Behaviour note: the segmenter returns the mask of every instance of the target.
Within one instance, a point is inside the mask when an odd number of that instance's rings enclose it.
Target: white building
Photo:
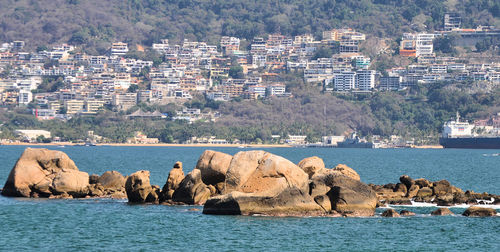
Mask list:
[[[117,43],[113,43],[111,49],[111,54],[114,55],[125,55],[129,51],[127,43],[119,42],[115,42]]]
[[[338,91],[347,91],[351,90],[355,88],[356,80],[356,73],[354,72],[340,72],[342,73],[335,74],[333,81],[334,85],[334,89]]]
[[[427,55],[433,54],[433,39],[435,38],[435,34],[419,33],[416,37],[416,56]]]
[[[21,90],[19,92],[18,100],[18,104],[21,104],[26,105],[30,103],[33,99],[33,95],[31,91]]]
[[[356,72],[356,85],[355,87],[360,90],[366,91],[371,90],[375,87],[375,75],[376,71],[372,70],[362,70]]]

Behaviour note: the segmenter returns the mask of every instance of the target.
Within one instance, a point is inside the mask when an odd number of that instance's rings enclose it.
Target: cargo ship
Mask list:
[[[457,114],[456,120],[446,122],[443,126],[443,130],[442,135],[439,139],[439,143],[445,148],[456,148],[479,149],[500,149],[500,135],[484,135],[474,134],[473,131],[475,126],[467,122],[461,122],[459,114]]]

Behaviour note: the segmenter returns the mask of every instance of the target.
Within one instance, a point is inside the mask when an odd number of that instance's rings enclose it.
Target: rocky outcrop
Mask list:
[[[491,208],[480,207],[474,206],[472,206],[467,209],[466,210],[462,215],[470,217],[485,217],[496,216],[497,214],[496,210]]]
[[[210,199],[206,202],[203,212],[207,214],[242,214],[247,215],[256,214],[279,215],[290,215],[325,214],[325,210],[318,204],[314,200],[309,193],[309,175],[299,167],[283,157],[278,156],[262,151],[249,151],[247,152],[240,152],[233,156],[230,166],[226,175],[226,186],[223,195],[217,196]]]
[[[360,177],[358,173],[353,169],[344,164],[338,164],[335,168],[331,169],[334,172],[348,177],[355,180],[360,181]]]
[[[227,173],[224,194],[208,200],[204,208],[204,213],[213,214],[259,214],[282,215],[331,215],[366,216],[373,215],[377,201],[376,195],[369,186],[348,176],[358,175],[351,168],[345,167],[330,169],[325,169],[322,160],[316,157],[307,158],[301,161],[298,166],[286,159],[263,151],[251,151],[247,152],[240,152],[234,155]]]
[[[127,179],[125,185],[126,194],[128,199],[130,203],[154,203],[158,201],[160,191],[158,186],[150,186],[150,172],[148,171],[141,170],[130,175]]]
[[[88,194],[89,177],[88,173],[80,172],[73,161],[63,152],[44,149],[40,149],[26,148],[26,149],[16,163],[10,173],[3,189],[2,194],[6,196],[23,197],[48,197],[52,195],[57,195],[66,194],[75,197],[84,197]]]
[[[490,204],[493,199],[493,201],[500,199],[499,195],[484,193],[481,194],[470,191],[463,192],[460,188],[453,186],[448,180],[443,180],[432,182],[426,179],[422,178],[414,180],[406,174],[400,177],[400,183],[396,184],[376,185],[371,185],[372,188],[376,193],[381,205],[386,204],[412,204],[411,201],[433,203],[439,206],[452,206],[458,204],[480,204],[485,203]]]
[[[204,184],[209,185],[217,185],[217,184],[225,181],[226,174],[232,159],[231,155],[220,152],[210,150],[206,150],[200,157],[195,168],[201,170],[201,177]]]
[[[184,178],[180,183],[177,189],[175,189],[172,195],[172,201],[191,205],[203,205],[212,194],[210,189],[207,185],[203,183],[200,169],[194,169],[184,177]]]
[[[432,214],[430,215],[438,216],[442,216],[453,215],[453,212],[447,208],[439,208],[434,211],[430,213]]]

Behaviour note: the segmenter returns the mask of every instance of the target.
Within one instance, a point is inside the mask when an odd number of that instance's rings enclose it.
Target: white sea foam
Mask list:
[[[491,199],[493,200],[478,200],[489,204],[472,204],[474,205],[468,204],[460,204],[449,206],[439,206],[435,203],[419,202],[411,201],[412,205],[389,205],[386,207],[379,207],[382,208],[388,208],[386,209],[397,207],[429,207],[450,208],[468,208],[472,206],[482,207],[485,208],[500,209],[500,205],[494,205],[490,204],[495,200]]]

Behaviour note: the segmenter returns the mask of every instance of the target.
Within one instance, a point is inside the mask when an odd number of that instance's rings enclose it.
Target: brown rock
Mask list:
[[[232,159],[231,155],[220,152],[212,151],[207,149],[200,157],[197,164],[195,168],[200,170],[203,183],[210,185],[216,185],[217,183],[224,182],[226,174]]]
[[[401,212],[400,210],[400,215],[403,216],[413,216],[417,215],[413,212],[406,210],[402,210]]]
[[[172,199],[175,190],[179,189],[180,184],[185,177],[184,173],[182,169],[182,163],[180,162],[176,162],[173,167],[173,168],[169,173],[167,180],[164,186],[163,187],[161,194],[161,201],[164,201]]]
[[[319,205],[314,200],[309,194],[309,176],[298,166],[286,159],[263,151],[251,151],[247,152],[240,152],[235,155],[226,174],[225,194],[211,198],[207,201],[204,207],[204,213],[215,214],[248,214],[291,215],[306,215],[325,214],[325,210]]]
[[[463,214],[464,216],[473,217],[483,217],[496,216],[497,214],[496,210],[491,208],[486,208],[474,206],[470,206]]]
[[[330,199],[327,195],[319,195],[315,197],[314,196],[314,201],[326,212],[328,213],[329,212],[332,210],[332,205]]]
[[[98,183],[99,175],[95,174],[93,174],[89,176],[89,184],[96,184]]]
[[[419,178],[419,179],[414,180],[415,184],[419,185],[420,188],[429,187],[429,188],[432,187],[432,183],[427,180],[423,178]]]
[[[3,196],[25,197],[29,197],[34,194],[47,197],[52,193],[53,180],[59,172],[73,170],[79,171],[71,159],[63,152],[44,149],[38,149],[26,148],[25,150],[12,169],[4,186],[2,192]],[[89,183],[88,174],[86,184]]]
[[[437,196],[447,195],[448,194],[452,194],[452,189],[450,183],[446,180],[439,180],[441,181],[434,182],[433,185],[434,185],[432,189],[433,189],[433,194]]]
[[[332,189],[327,193],[332,203],[332,209],[343,214],[355,216],[370,216],[374,214],[377,203],[377,197],[370,187],[359,181],[343,176],[334,176],[331,181]]]
[[[127,179],[125,185],[126,192],[129,202],[136,203],[143,203],[148,202],[147,199],[149,195],[153,190],[152,186],[150,184],[150,171],[141,170],[130,175]]]
[[[405,185],[409,191],[410,187],[411,189],[411,186],[415,184],[415,182],[410,176],[406,175],[402,175],[399,179],[401,183]]]
[[[447,208],[438,208],[438,209],[432,212],[431,215],[440,216],[453,215],[453,213]]]
[[[396,186],[394,190],[394,192],[400,192],[404,194],[405,196],[407,193],[407,189],[406,185],[402,184],[403,183],[399,183],[397,184],[396,185]]]
[[[380,215],[383,217],[400,217],[400,214],[396,211],[393,209],[389,209],[385,211]]]
[[[116,191],[124,190],[125,186],[125,178],[122,174],[117,171],[107,171],[101,175],[98,180],[98,183],[102,185],[104,189],[112,189]]]
[[[417,194],[417,197],[422,197],[420,198],[428,197],[433,195],[433,190],[431,188],[427,187],[424,187],[420,189]]]
[[[309,157],[304,159],[298,163],[298,165],[302,170],[308,174],[310,179],[316,172],[317,172],[325,169],[325,165],[322,159],[316,156],[312,156],[314,157]]]
[[[415,198],[413,197],[417,196],[418,192],[420,189],[419,185],[413,184],[409,189],[406,196],[411,199],[411,198]]]
[[[54,178],[52,183],[51,190],[55,194],[61,194],[66,193],[75,197],[85,197],[88,193],[89,180],[89,176],[87,173],[76,170],[67,170],[63,169],[62,171],[58,173]]]
[[[237,191],[241,185],[247,181],[250,176],[254,173],[266,152],[262,151],[248,151],[244,152],[239,152],[234,155],[227,172],[226,175],[224,194],[234,191]]]
[[[332,170],[336,172],[338,172],[342,175],[349,177],[352,179],[360,181],[360,177],[358,173],[353,169],[344,164],[339,164],[334,168],[330,170]]]
[[[171,199],[175,202],[180,202],[191,205],[203,205],[206,201],[211,195],[210,189],[203,182],[201,178],[201,172],[199,169],[195,169],[186,175],[186,176],[181,182],[178,187],[174,192]]]
[[[325,214],[325,211],[306,193],[302,192],[296,188],[287,188],[273,197],[265,196],[261,194],[253,193],[246,193],[235,191],[228,194],[216,196],[209,199],[205,204],[203,210],[204,214],[244,215],[251,215],[260,214],[282,216],[288,216],[321,215]]]

